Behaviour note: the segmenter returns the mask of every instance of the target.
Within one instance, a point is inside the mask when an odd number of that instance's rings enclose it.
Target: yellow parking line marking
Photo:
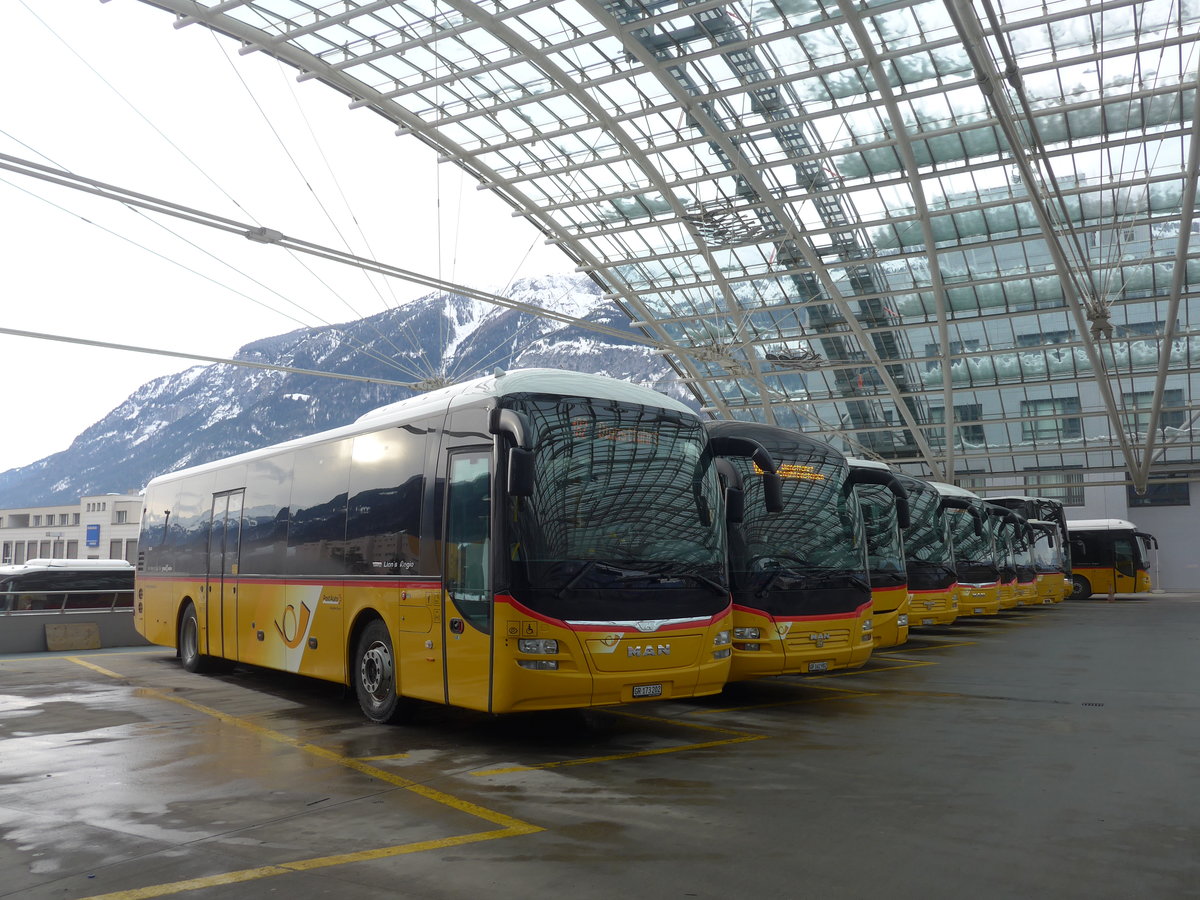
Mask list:
[[[370,762],[403,759],[407,758],[411,755],[407,753],[399,753],[395,754],[392,754],[362,757],[357,758],[362,762]]]
[[[83,667],[91,669],[110,678],[121,679],[125,677],[117,673],[78,657],[73,657],[69,656],[64,658]]]
[[[724,746],[764,739],[770,736],[681,720],[634,713],[612,709],[604,709],[607,714],[633,719],[661,723],[731,736],[721,739],[618,754],[562,760],[533,765],[524,765],[477,771],[471,774],[479,777],[501,774],[559,768],[646,757]]]
[[[250,721],[157,689],[142,687],[137,690],[139,695],[172,702],[235,727],[244,729],[264,738],[286,745],[409,791],[439,804],[500,826],[497,830],[401,845],[250,869],[97,896],[111,900],[132,900],[136,898],[165,896],[219,884],[234,883],[301,871],[494,839],[540,832],[543,828],[399,776],[359,760],[261,726]],[[112,678],[126,677],[77,657],[66,657],[74,662]]]
[[[436,850],[492,839],[530,833],[542,830],[534,825],[524,829],[509,828],[343,854],[294,861],[128,890],[95,895],[84,900],[140,900],[225,885],[243,883],[260,879],[354,863],[382,859],[412,853]]]

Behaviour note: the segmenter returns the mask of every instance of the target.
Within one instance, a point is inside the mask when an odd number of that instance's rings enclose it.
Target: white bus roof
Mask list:
[[[682,403],[652,389],[604,376],[546,368],[534,368],[497,373],[396,402],[365,413],[356,420],[356,424],[385,420],[395,417],[415,417],[441,409],[466,405],[479,399],[526,393],[538,393],[615,400],[696,414],[694,410]]]
[[[892,471],[892,467],[883,462],[867,459],[851,457],[847,457],[846,461],[852,467],[867,469],[873,469],[887,471]]]
[[[132,563],[122,559],[68,559],[34,558],[23,563],[0,566],[0,574],[10,574],[41,569],[133,569]]]
[[[1067,520],[1068,531],[1085,530],[1137,530],[1137,526],[1130,521],[1118,519],[1095,519],[1091,520]]]
[[[317,442],[353,436],[386,426],[390,421],[398,424],[475,403],[482,399],[525,393],[537,393],[614,400],[686,413],[699,420],[699,415],[687,405],[649,388],[605,376],[545,368],[506,371],[498,370],[494,374],[433,391],[375,409],[360,416],[354,423],[191,467],[162,474],[151,480],[152,484],[172,481],[180,477],[223,468],[227,465],[245,463]]]
[[[945,496],[961,497],[975,499],[982,499],[976,494],[966,489],[951,484],[939,482],[928,482]]]

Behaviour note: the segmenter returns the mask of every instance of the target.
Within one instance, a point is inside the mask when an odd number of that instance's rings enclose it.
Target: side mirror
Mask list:
[[[782,483],[777,473],[777,467],[769,451],[756,441],[746,438],[730,436],[716,436],[710,438],[710,445],[717,456],[750,458],[762,472],[764,492],[764,504],[768,513],[778,513],[783,510]]]
[[[779,513],[783,511],[784,505],[782,487],[782,479],[777,473],[764,471],[761,477],[764,490],[764,504],[768,513]]]
[[[531,429],[527,419],[522,413],[506,408],[493,408],[489,415],[489,431],[494,435],[509,435],[516,445],[508,448],[507,491],[510,496],[530,496],[533,491],[534,453],[532,449]]]
[[[534,464],[535,456],[534,451],[523,449],[519,447],[508,448],[507,491],[510,496],[519,497],[529,496],[533,493],[534,481]]]
[[[726,522],[732,524],[739,524],[743,522],[745,509],[744,493],[741,489],[730,487],[726,487],[725,494]]]

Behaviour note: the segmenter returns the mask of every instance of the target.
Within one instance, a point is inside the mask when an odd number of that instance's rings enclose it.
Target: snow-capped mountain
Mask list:
[[[68,449],[32,464],[0,473],[0,508],[73,503],[81,495],[139,490],[155,475],[350,423],[367,411],[412,395],[413,388],[219,364],[193,368],[146,383],[114,410],[79,435]],[[695,406],[693,398],[661,356],[645,346],[571,325],[455,295],[436,293],[367,319],[329,327],[302,329],[248,343],[236,354],[236,359],[298,369],[369,377],[413,384],[441,376],[456,382],[502,368],[552,367],[603,374],[649,385]],[[506,296],[522,302],[634,334],[621,312],[600,296],[598,287],[585,277],[563,275],[517,282]]]

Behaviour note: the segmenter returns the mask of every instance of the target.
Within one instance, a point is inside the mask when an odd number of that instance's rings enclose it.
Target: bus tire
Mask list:
[[[203,673],[210,669],[209,658],[199,653],[199,634],[198,617],[194,603],[188,602],[184,608],[179,624],[178,643],[179,654],[184,670],[193,673]]]
[[[1093,594],[1093,590],[1089,581],[1086,577],[1078,575],[1072,575],[1072,591],[1070,595],[1070,599],[1077,600],[1082,600],[1090,598]]]
[[[404,719],[408,712],[408,705],[398,694],[396,665],[392,642],[386,625],[381,619],[374,619],[360,632],[353,659],[353,679],[359,704],[365,716],[377,724],[394,724]]]

